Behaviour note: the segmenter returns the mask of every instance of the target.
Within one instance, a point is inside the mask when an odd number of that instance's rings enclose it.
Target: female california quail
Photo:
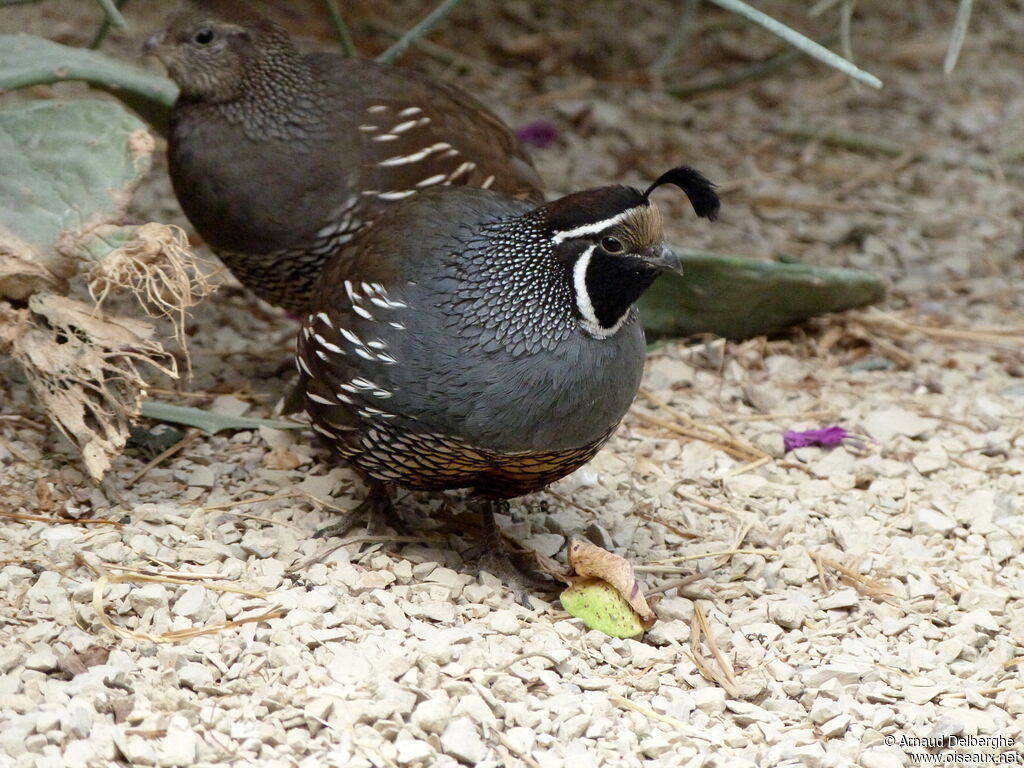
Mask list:
[[[298,341],[299,385],[312,426],[342,457],[376,480],[425,491],[468,487],[484,500],[485,530],[493,530],[493,502],[536,491],[585,464],[610,437],[639,390],[645,351],[644,336],[634,303],[662,270],[679,270],[679,259],[664,245],[661,214],[649,197],[656,187],[670,182],[685,190],[698,216],[714,219],[720,205],[712,184],[694,170],[682,166],[666,173],[644,192],[623,185],[578,192],[537,208],[492,191],[469,188],[426,191],[385,214],[365,236],[330,261],[319,281]]]
[[[172,112],[168,150],[170,175],[181,206],[191,223],[232,272],[261,298],[295,312],[306,311],[312,284],[329,257],[395,202],[437,185],[468,185],[494,189],[511,196],[541,202],[540,179],[517,139],[497,117],[461,90],[410,71],[331,53],[300,54],[285,30],[251,10],[251,4],[237,0],[195,0],[189,9],[171,16],[167,29],[149,39],[144,49],[161,59],[182,91]]]

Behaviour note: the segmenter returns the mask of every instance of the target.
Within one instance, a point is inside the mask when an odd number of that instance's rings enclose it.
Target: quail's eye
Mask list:
[[[194,42],[200,45],[206,45],[212,42],[215,38],[215,34],[213,30],[209,28],[203,28],[196,32],[193,38]]]
[[[623,246],[620,240],[614,237],[606,237],[602,239],[601,244],[602,248],[608,253],[618,253],[623,250]]]

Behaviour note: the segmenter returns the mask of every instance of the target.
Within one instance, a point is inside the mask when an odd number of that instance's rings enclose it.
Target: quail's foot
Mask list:
[[[366,521],[368,531],[373,535],[381,533],[389,526],[398,531],[403,530],[404,525],[397,515],[386,483],[364,475],[363,479],[368,489],[366,497],[356,508],[344,516],[342,520],[314,532],[313,539],[345,535],[361,518]]]
[[[534,609],[530,600],[530,589],[542,589],[550,585],[517,562],[504,545],[501,532],[494,517],[495,510],[508,510],[508,502],[485,500],[482,507],[483,525],[483,534],[481,542],[482,552],[479,559],[479,568],[494,575],[513,591],[518,603],[531,610]]]

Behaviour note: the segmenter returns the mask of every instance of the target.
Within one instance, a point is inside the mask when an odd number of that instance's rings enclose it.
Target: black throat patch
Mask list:
[[[599,326],[605,329],[613,329],[620,323],[633,305],[658,276],[660,271],[639,259],[608,255],[598,248],[591,253],[585,272],[584,285],[590,305]],[[587,305],[578,298],[577,310]],[[582,320],[593,320],[583,316]],[[578,281],[574,286],[579,289]]]

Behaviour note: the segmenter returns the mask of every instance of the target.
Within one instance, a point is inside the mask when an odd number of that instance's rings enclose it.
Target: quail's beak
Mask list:
[[[165,46],[165,32],[159,32],[150,36],[143,45],[142,50],[144,55],[153,55],[159,58],[163,58],[161,54]]]
[[[680,257],[669,247],[663,243],[659,243],[649,247],[642,253],[641,258],[648,264],[662,271],[670,271],[679,274],[683,273],[682,263]]]

